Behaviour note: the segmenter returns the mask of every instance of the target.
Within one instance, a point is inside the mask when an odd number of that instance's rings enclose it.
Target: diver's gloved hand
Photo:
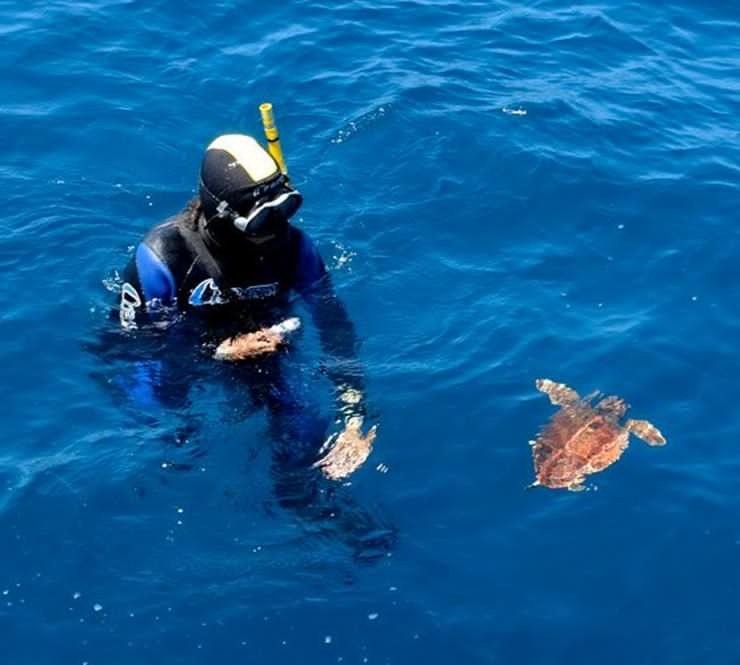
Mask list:
[[[219,360],[238,361],[275,352],[285,343],[288,333],[295,331],[300,327],[300,319],[293,317],[273,326],[250,333],[240,335],[224,340],[217,348],[213,357]]]
[[[362,433],[363,417],[353,417],[349,418],[343,431],[330,437],[323,446],[322,451],[328,450],[312,467],[320,469],[324,476],[332,480],[340,480],[346,478],[363,464],[372,452],[373,444],[377,434],[377,424],[370,428],[366,434]]]

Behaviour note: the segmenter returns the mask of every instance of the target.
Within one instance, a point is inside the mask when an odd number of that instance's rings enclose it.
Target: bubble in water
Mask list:
[[[112,275],[103,279],[102,282],[107,291],[115,293],[120,293],[122,287],[123,281],[118,271],[114,271]]]
[[[334,243],[336,251],[332,257],[333,263],[332,268],[338,270],[347,269],[351,272],[351,265],[352,259],[358,254],[339,243]]]
[[[358,117],[350,121],[343,127],[337,130],[333,138],[329,142],[335,144],[340,144],[346,141],[379,119],[383,117],[390,108],[392,104],[385,104]]]

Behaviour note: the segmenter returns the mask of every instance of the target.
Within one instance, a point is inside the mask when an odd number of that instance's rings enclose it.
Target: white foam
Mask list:
[[[301,325],[301,320],[297,317],[292,317],[285,320],[280,323],[271,326],[269,330],[275,333],[280,334],[285,334],[294,332],[299,329]]]

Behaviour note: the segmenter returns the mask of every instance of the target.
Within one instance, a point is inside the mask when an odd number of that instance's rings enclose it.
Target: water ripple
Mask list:
[[[3,554],[0,613],[8,623],[7,662],[83,662],[243,660],[256,653],[270,662],[566,662],[576,650],[601,663],[731,662],[738,650],[726,620],[739,612],[734,586],[738,541],[736,381],[739,134],[738,15],[733,3],[588,3],[383,0],[314,1],[247,8],[227,0],[208,4],[58,1],[0,8],[1,111],[6,122],[0,178],[5,203],[0,238],[4,450],[0,460],[0,544]],[[100,283],[120,269],[146,228],[176,211],[195,191],[202,148],[221,131],[261,132],[256,104],[274,101],[292,177],[306,198],[299,223],[318,242],[360,335],[371,412],[381,421],[373,459],[346,487],[318,488],[301,512],[285,505],[301,500],[296,487],[280,488],[270,450],[270,426],[236,380],[195,350],[180,378],[191,390],[186,405],[137,411],[119,389],[138,357],[95,355],[87,350],[106,327],[110,295]],[[533,474],[528,442],[554,411],[532,383],[541,376],[625,396],[636,418],[650,418],[666,432],[670,444],[658,451],[635,442],[620,462],[594,478],[597,487],[580,495],[525,489]],[[311,332],[293,358],[302,384],[324,395]]]

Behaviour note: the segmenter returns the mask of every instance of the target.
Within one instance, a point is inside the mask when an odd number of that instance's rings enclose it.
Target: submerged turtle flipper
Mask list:
[[[661,446],[666,444],[666,440],[660,431],[656,427],[646,420],[639,420],[629,419],[625,425],[628,431],[641,439],[651,446]]]
[[[558,406],[567,406],[575,403],[579,401],[580,397],[576,391],[564,384],[554,382],[548,379],[537,379],[535,383],[538,390],[548,395],[552,404]]]

